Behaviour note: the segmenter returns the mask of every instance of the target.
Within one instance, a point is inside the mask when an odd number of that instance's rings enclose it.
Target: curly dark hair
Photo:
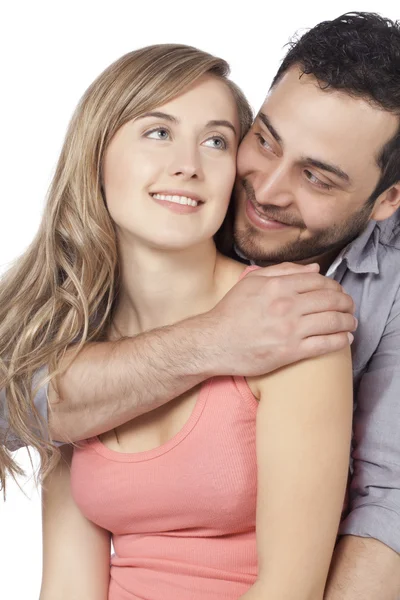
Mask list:
[[[290,48],[283,61],[272,83],[272,87],[277,84],[285,72],[297,64],[303,74],[313,75],[318,81],[321,89],[340,90],[354,97],[362,98],[376,106],[400,116],[400,22],[385,18],[375,13],[361,12],[350,12],[330,21],[324,21],[308,31],[302,37],[293,39],[289,44]],[[400,118],[397,134],[382,148],[376,159],[382,175],[367,203],[373,204],[382,193],[400,180]]]

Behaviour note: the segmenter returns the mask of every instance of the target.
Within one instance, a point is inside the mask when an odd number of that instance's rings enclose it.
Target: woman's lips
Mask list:
[[[193,206],[189,204],[182,204],[178,202],[169,201],[168,199],[161,199],[156,197],[161,195],[159,194],[150,194],[151,198],[158,204],[171,211],[177,214],[190,214],[198,212],[203,204],[202,202],[198,202],[197,206]],[[163,195],[162,194],[163,198],[168,198],[168,195]]]
[[[255,208],[252,202],[248,199],[246,202],[245,208],[246,214],[250,222],[258,228],[265,230],[282,230],[287,229],[291,226],[285,224],[278,221],[272,220],[262,216]]]

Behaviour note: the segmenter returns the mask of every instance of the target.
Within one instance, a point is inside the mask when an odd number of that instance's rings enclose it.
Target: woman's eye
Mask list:
[[[160,127],[161,128],[154,129],[150,131],[145,134],[145,137],[152,139],[162,140],[166,140],[169,139],[169,132],[167,129]]]
[[[309,182],[323,189],[328,190],[332,189],[333,186],[329,184],[323,182],[314,175],[311,171],[307,170],[304,171],[304,172]]]
[[[227,143],[224,138],[218,136],[214,136],[206,140],[203,144],[203,145],[216,149],[226,149],[227,147]]]

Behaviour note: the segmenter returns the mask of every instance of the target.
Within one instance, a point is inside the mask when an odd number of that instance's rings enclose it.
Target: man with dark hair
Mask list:
[[[239,150],[234,225],[235,251],[244,258],[265,266],[285,260],[307,263],[318,262],[323,273],[339,282],[354,299],[359,323],[353,346],[355,394],[354,436],[349,506],[343,520],[325,595],[326,600],[399,600],[400,594],[400,220],[398,208],[400,203],[400,25],[371,13],[353,13],[319,24],[293,43],[278,72],[266,100]],[[331,301],[318,283],[310,296],[297,293],[299,274],[260,279],[258,291],[248,289],[245,277],[213,312],[130,340],[89,344],[57,382],[59,398],[50,388],[50,429],[55,439],[76,440],[106,431],[173,398],[202,380],[216,374],[254,374],[263,367],[265,371],[341,346],[348,323],[339,312],[348,310],[332,289]],[[255,344],[245,337],[241,353],[240,336],[248,332],[252,316]],[[46,403],[44,394],[37,397],[37,406],[45,413]],[[270,320],[260,307],[269,301]],[[244,310],[251,295],[251,312]],[[288,306],[286,315],[275,307]],[[263,346],[258,331],[261,327],[264,337]],[[291,332],[286,325],[296,323]]]
[[[242,144],[238,161],[239,173],[238,213],[236,223],[236,243],[248,256],[261,262],[297,261],[314,260],[324,254],[325,265],[363,230],[371,219],[382,220],[392,215],[396,207],[396,186],[400,178],[400,27],[387,19],[371,13],[353,13],[318,25],[292,44],[273,81],[268,98],[259,113],[254,126]],[[305,177],[312,185],[309,189],[320,190],[326,200],[315,214],[325,211],[326,218],[307,225],[303,219],[301,210],[295,212],[282,209],[291,205],[292,198],[285,192],[285,200],[270,206],[263,202],[263,215],[290,226],[286,231],[259,233],[257,227],[243,229],[242,221],[243,195],[257,203],[249,172],[260,172],[269,186],[276,183],[276,176],[288,183],[289,158],[293,164],[292,181],[302,182]],[[289,135],[284,140],[269,118],[272,109],[278,116]],[[279,160],[264,161],[261,167],[253,152],[253,147],[265,149],[266,153],[260,155]],[[320,198],[308,194],[305,201],[310,209],[311,201],[321,205]],[[283,159],[285,141],[294,151]],[[300,185],[296,187],[296,196],[305,197]],[[326,161],[315,160],[319,154],[328,156]],[[318,178],[313,171],[325,174],[325,178]],[[324,147],[317,146],[323,138]],[[340,169],[348,163],[348,170]],[[334,204],[335,217],[330,208]],[[289,231],[292,238],[285,238]],[[339,145],[341,154],[335,151]]]
[[[342,524],[326,594],[327,599],[399,600],[400,593],[400,217],[398,209],[400,202],[400,25],[374,14],[354,13],[317,25],[292,45],[273,81],[270,91],[251,129],[239,148],[234,233],[237,252],[261,265],[286,260],[307,262],[317,260],[324,272],[338,280],[355,301],[359,325],[353,346],[355,397],[353,460],[348,513]]]

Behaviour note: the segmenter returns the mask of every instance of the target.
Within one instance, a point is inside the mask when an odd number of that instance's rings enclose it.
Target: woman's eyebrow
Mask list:
[[[162,119],[166,120],[175,124],[179,124],[180,120],[176,117],[170,114],[158,111],[151,111],[145,113],[137,118],[140,119],[149,118],[149,117]],[[232,130],[236,137],[237,133],[234,125],[230,121],[226,120],[212,120],[207,123],[205,127],[208,128],[212,127],[221,126],[226,127]]]
[[[236,130],[234,126],[230,121],[224,120],[212,120],[207,123],[206,128],[220,126],[226,127],[230,129],[234,132],[235,136],[237,136],[237,134]]]
[[[142,115],[139,116],[138,119],[149,118],[147,117],[160,118],[175,123],[179,123],[179,119],[178,119],[172,115],[158,111],[150,111],[152,112],[147,112]]]

